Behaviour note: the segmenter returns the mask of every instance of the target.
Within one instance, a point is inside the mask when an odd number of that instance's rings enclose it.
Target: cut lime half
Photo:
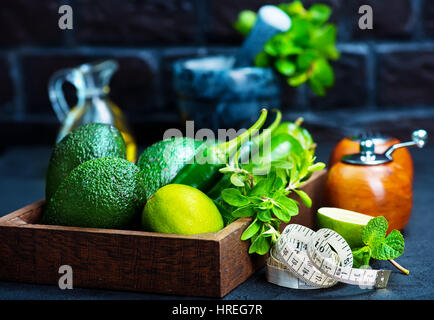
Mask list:
[[[340,234],[345,239],[352,249],[364,246],[362,239],[362,233],[369,220],[374,217],[357,212],[331,207],[323,207],[317,210],[317,224],[318,228],[328,228],[333,230]]]

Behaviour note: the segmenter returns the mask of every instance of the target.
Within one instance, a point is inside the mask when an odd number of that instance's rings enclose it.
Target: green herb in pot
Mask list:
[[[278,34],[267,41],[262,52],[255,57],[255,65],[259,67],[272,67],[284,77],[289,85],[295,87],[307,82],[316,95],[322,96],[326,95],[326,89],[332,87],[334,83],[334,73],[329,61],[339,59],[339,53],[336,47],[336,25],[327,22],[331,14],[331,8],[324,4],[315,4],[306,10],[300,0],[289,3],[279,4],[278,7],[288,14],[292,21],[292,26],[287,32]],[[234,24],[234,28],[242,34],[247,35],[253,27],[256,21],[256,13],[246,9],[240,13],[237,20]]]

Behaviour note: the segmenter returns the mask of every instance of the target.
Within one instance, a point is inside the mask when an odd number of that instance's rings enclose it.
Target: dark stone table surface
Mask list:
[[[434,252],[434,232],[433,228],[434,220],[433,206],[434,198],[434,146],[430,145],[420,150],[411,150],[415,164],[414,198],[413,212],[409,223],[403,232],[405,239],[405,249],[404,254],[396,260],[411,271],[409,275],[402,274],[387,262],[374,262],[371,266],[375,268],[386,268],[393,270],[387,288],[378,290],[369,290],[341,283],[329,289],[311,290],[295,290],[281,287],[268,283],[265,279],[265,269],[260,270],[245,282],[228,294],[224,299],[291,299],[369,299],[373,300],[390,299],[434,299],[434,279],[432,267]],[[0,216],[8,213],[44,197],[44,176],[51,150],[47,147],[33,147],[10,147],[0,154]],[[191,299],[191,297],[183,297],[141,293],[79,288],[75,288],[71,290],[61,290],[56,286],[27,284],[11,282],[0,282],[0,299]],[[318,152],[319,160],[326,161],[334,145],[321,142]]]

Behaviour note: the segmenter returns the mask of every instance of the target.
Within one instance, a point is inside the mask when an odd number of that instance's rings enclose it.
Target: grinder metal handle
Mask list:
[[[386,157],[391,158],[392,153],[396,150],[400,148],[416,146],[419,148],[423,148],[426,143],[428,138],[428,134],[426,130],[420,129],[416,130],[412,133],[412,141],[411,141],[400,143],[393,145],[386,150],[384,154]]]

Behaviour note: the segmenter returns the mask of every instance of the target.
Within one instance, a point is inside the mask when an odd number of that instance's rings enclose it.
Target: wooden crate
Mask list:
[[[57,285],[60,277],[59,266],[70,265],[73,270],[73,287],[87,287],[194,296],[223,297],[247,279],[257,270],[265,265],[265,257],[248,254],[249,241],[240,241],[241,234],[251,222],[250,218],[241,218],[217,232],[197,235],[179,235],[137,231],[100,229],[42,225],[38,224],[45,200],[41,200],[0,218],[0,279],[14,281]],[[302,206],[299,215],[293,218],[291,223],[297,223],[312,227],[314,223],[314,213],[321,203],[322,189],[325,178],[325,171],[315,173],[307,182],[302,189],[310,195],[314,203],[311,209]]]

